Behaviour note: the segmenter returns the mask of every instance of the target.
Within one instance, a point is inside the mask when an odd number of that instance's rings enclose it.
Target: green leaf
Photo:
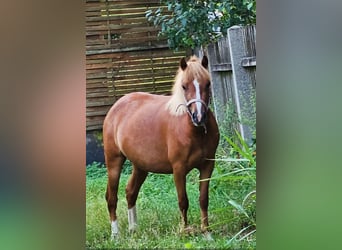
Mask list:
[[[145,13],[146,18],[147,17],[150,17],[152,13],[152,10],[147,10]]]
[[[243,213],[247,218],[251,218],[249,216],[243,207],[235,201],[233,200],[229,200],[228,203],[230,204],[235,208],[241,213]]]
[[[245,161],[249,162],[251,160],[247,159],[243,159],[241,158],[239,159],[231,158],[228,158],[224,159],[206,159],[209,160],[221,161],[228,162],[247,162]]]
[[[186,249],[190,249],[194,247],[193,246],[191,242],[188,242],[184,244],[184,246]]]
[[[248,10],[251,10],[253,6],[253,2],[252,2],[248,4],[247,7]]]
[[[227,29],[233,25],[243,25],[252,23],[256,21],[255,0],[231,1],[213,0],[215,1],[197,1],[189,0],[175,1],[167,0],[161,2],[164,7],[153,10],[148,10],[146,13],[146,17],[150,21],[154,21],[154,26],[163,25],[163,29],[158,33],[164,35],[168,40],[170,46],[176,49],[179,48],[185,48],[199,46],[205,46],[212,42],[216,42],[221,36],[220,34],[213,31],[220,27],[222,35],[226,35]],[[208,17],[208,13],[220,13],[220,18],[216,18],[209,22]],[[181,32],[176,32],[181,28],[177,26],[175,32],[175,22],[185,29]],[[190,40],[184,39],[184,38],[193,38]],[[192,37],[195,33],[197,37]],[[167,13],[163,12],[167,9]],[[172,18],[174,21],[170,21]]]
[[[229,144],[235,149],[235,151],[239,153],[244,157],[250,160],[251,163],[254,162],[250,155],[245,152],[236,144],[229,138],[229,137],[225,136],[224,137]]]
[[[241,230],[236,234],[229,240],[227,242],[228,245],[232,245],[230,244],[242,233],[247,230],[250,226],[246,227]]]
[[[187,19],[186,18],[182,18],[181,21],[182,25],[185,27],[187,23]]]
[[[239,132],[236,129],[235,132],[241,145],[243,146],[243,149],[242,149],[229,138],[230,137],[224,136],[224,137],[229,144],[239,153],[244,157],[250,160],[251,165],[253,166],[257,165],[256,164],[251,151],[250,150],[248,146],[241,136]]]

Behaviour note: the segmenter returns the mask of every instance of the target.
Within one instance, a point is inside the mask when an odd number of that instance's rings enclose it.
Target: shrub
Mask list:
[[[212,42],[214,42],[226,34],[228,28],[234,25],[256,24],[256,0],[232,0],[224,1],[220,0],[208,1],[196,1],[192,0],[178,1],[164,0],[160,2],[165,6],[156,9],[146,11],[146,16],[155,26],[160,24],[161,28],[159,35],[167,37],[170,48],[193,48],[207,45]]]

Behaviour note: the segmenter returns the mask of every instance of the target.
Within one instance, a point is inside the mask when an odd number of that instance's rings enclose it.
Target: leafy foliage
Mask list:
[[[256,139],[254,144],[249,147],[236,130],[235,135],[233,139],[223,134],[224,141],[219,148],[218,153],[216,168],[218,175],[213,176],[211,179],[215,184],[225,198],[224,207],[216,210],[216,212],[226,214],[233,208],[235,212],[235,216],[232,218],[227,218],[212,227],[218,227],[227,224],[233,224],[234,226],[231,230],[237,232],[227,240],[227,245],[234,248],[240,248],[243,240],[253,235],[256,231]],[[227,155],[227,142],[230,148],[229,153]],[[225,133],[225,131],[221,129],[221,133]],[[228,155],[233,158],[227,158]]]
[[[146,11],[146,18],[156,26],[160,24],[161,28],[159,35],[167,37],[169,46],[176,49],[183,48],[193,48],[208,44],[216,41],[227,33],[227,28],[236,25],[240,25],[255,24],[256,20],[256,0],[232,0],[224,1],[220,0],[208,1],[184,0],[180,1],[162,0],[161,3],[165,5],[155,10],[150,10]]]
[[[95,162],[93,162],[93,164],[87,166],[86,169],[86,177],[89,178],[95,179],[106,175],[107,171],[105,167],[101,163]]]

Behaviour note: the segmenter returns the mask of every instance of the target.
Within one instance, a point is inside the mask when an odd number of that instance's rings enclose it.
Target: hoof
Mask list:
[[[138,228],[137,224],[133,224],[130,228],[129,226],[129,233],[132,234],[136,232]]]
[[[136,206],[133,207],[129,209],[128,210],[128,223],[129,233],[134,233],[136,231],[137,227],[137,221]]]
[[[119,233],[111,233],[111,238],[110,236],[112,242],[113,241],[114,241],[119,238]]]
[[[114,239],[118,238],[119,234],[119,230],[117,220],[113,221],[111,223],[111,240],[116,240]]]

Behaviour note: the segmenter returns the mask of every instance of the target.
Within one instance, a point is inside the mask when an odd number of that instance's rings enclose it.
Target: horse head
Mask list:
[[[180,70],[183,72],[181,82],[181,86],[183,90],[187,111],[189,115],[194,126],[204,126],[207,118],[207,114],[210,97],[210,79],[208,71],[208,60],[206,56],[204,56],[201,62],[197,57],[191,57],[188,62],[183,58],[181,59],[180,64]]]

